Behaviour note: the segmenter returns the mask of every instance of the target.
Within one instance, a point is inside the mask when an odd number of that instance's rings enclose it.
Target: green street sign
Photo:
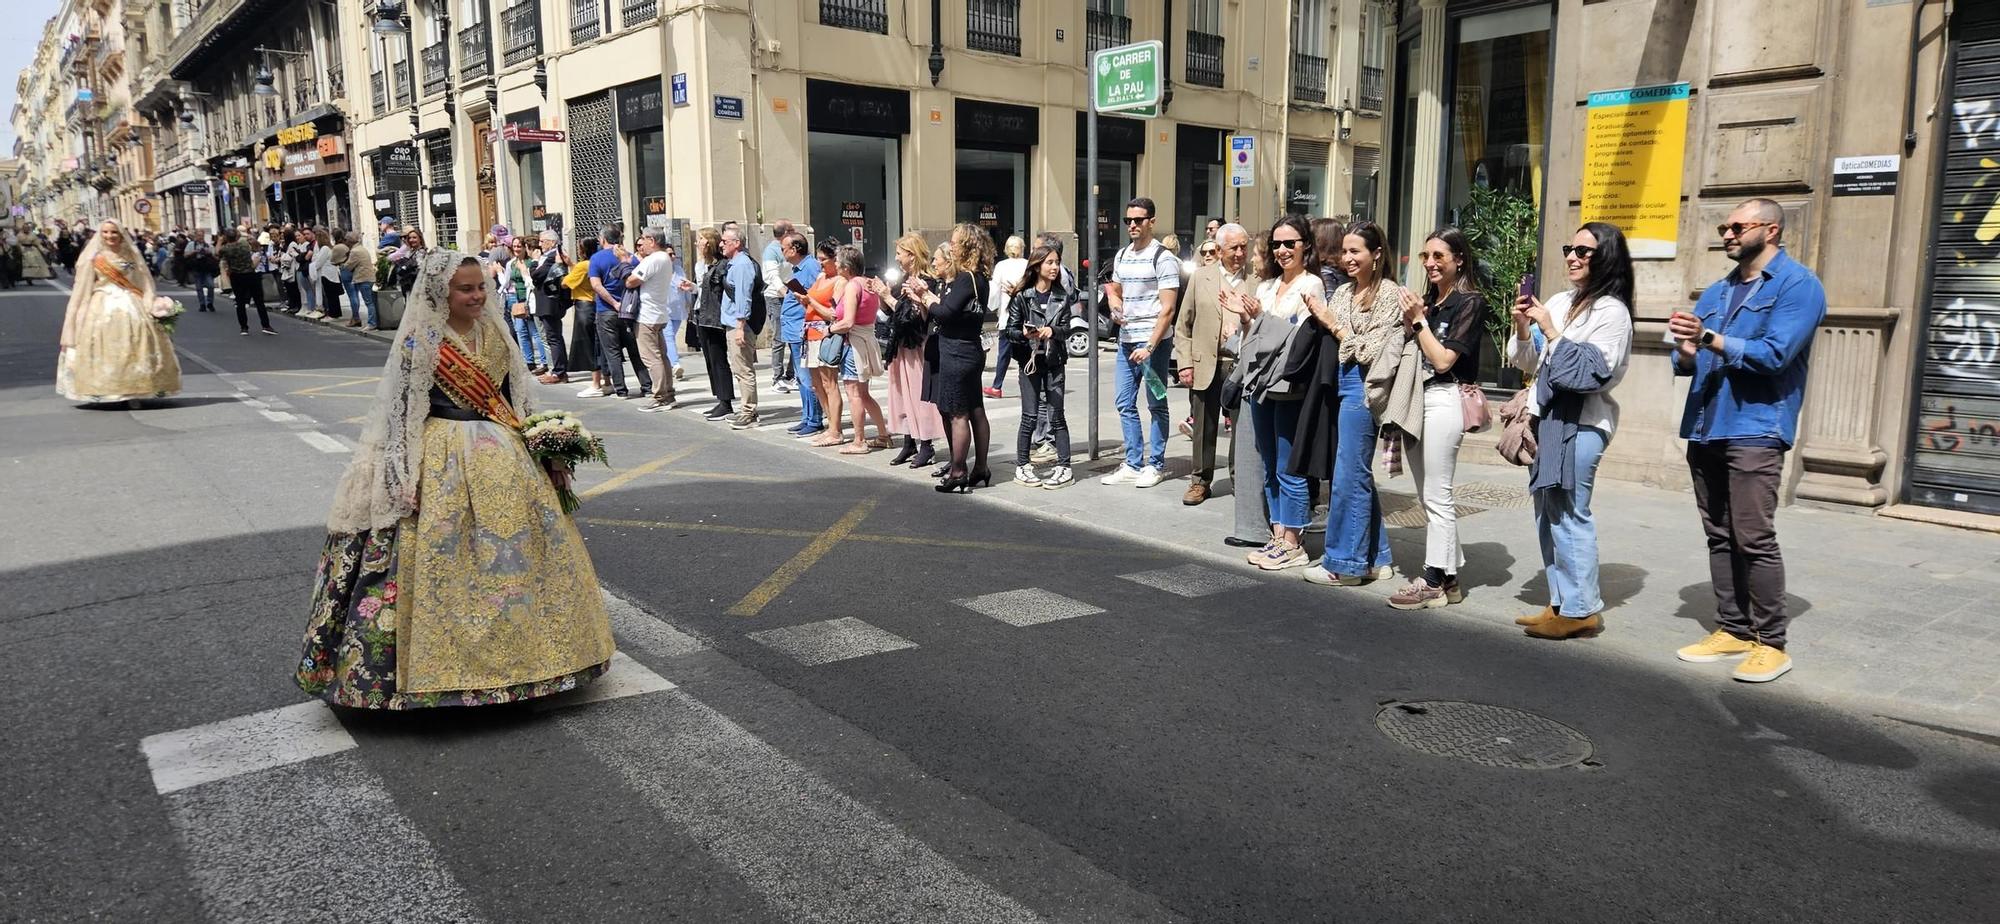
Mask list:
[[[1124,112],[1143,111],[1145,118],[1156,114],[1161,93],[1163,48],[1159,40],[1150,40],[1103,50],[1096,54],[1091,71],[1094,98],[1098,112]]]

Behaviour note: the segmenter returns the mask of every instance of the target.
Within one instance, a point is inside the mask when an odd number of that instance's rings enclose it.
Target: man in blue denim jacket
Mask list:
[[[1786,645],[1785,571],[1773,524],[1784,454],[1795,442],[1812,340],[1827,311],[1825,292],[1817,276],[1782,251],[1784,212],[1777,202],[1760,198],[1742,203],[1718,229],[1726,253],[1738,268],[1703,292],[1693,313],[1675,312],[1667,324],[1678,345],[1672,355],[1675,373],[1692,377],[1681,429],[1708,548],[1719,628],[1702,641],[1678,650],[1680,660],[1701,663],[1744,657],[1731,676],[1746,682],[1769,682],[1792,669]]]

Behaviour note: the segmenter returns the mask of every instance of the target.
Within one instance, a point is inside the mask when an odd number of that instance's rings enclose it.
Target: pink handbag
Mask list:
[[[1488,402],[1484,392],[1478,385],[1462,382],[1459,386],[1463,424],[1463,431],[1469,433],[1483,431],[1490,423],[1491,417]]]

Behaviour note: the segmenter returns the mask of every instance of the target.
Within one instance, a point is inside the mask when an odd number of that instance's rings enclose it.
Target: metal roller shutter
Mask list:
[[[616,131],[611,94],[607,92],[568,101],[570,139],[572,207],[571,237],[595,236],[602,227],[621,220]]]

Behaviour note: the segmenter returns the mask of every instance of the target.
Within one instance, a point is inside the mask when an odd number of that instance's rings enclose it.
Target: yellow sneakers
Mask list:
[[[1682,661],[1694,663],[1709,663],[1748,655],[1756,647],[1755,643],[1737,638],[1725,631],[1718,629],[1698,643],[1677,650],[1677,657]]]
[[[1773,681],[1792,669],[1792,659],[1782,650],[1753,642],[1748,658],[1732,672],[1732,677],[1738,681],[1760,683]]]

